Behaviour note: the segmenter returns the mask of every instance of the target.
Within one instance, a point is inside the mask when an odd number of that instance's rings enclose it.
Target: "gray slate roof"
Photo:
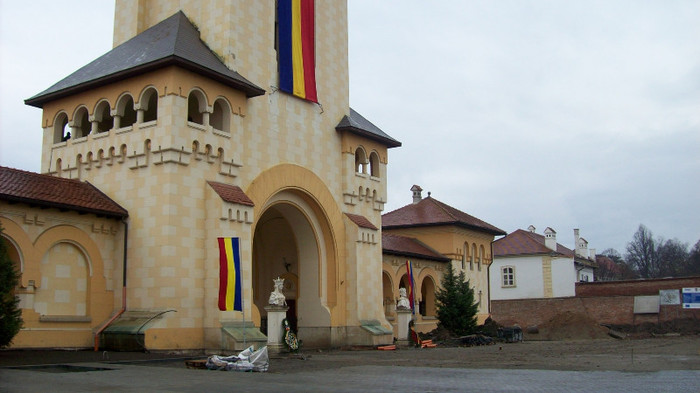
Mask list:
[[[389,148],[401,146],[401,142],[394,139],[380,129],[353,109],[350,107],[350,115],[345,115],[336,128],[337,131],[347,131],[375,140],[384,144]]]
[[[200,38],[199,32],[181,10],[179,12],[148,29],[108,52],[42,92],[26,100],[27,105],[42,107],[44,103],[79,92],[168,66],[175,65],[205,76],[242,91],[249,97],[263,95],[265,91],[226,66],[207,46]]]

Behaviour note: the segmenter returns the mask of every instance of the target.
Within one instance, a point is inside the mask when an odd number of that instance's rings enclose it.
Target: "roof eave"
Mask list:
[[[427,227],[450,226],[456,226],[468,229],[475,230],[488,233],[494,235],[494,236],[499,235],[503,236],[507,234],[503,231],[497,231],[487,228],[471,225],[457,221],[453,221],[451,222],[430,223],[410,224],[388,225],[382,225],[382,229],[390,230],[395,229],[401,229],[421,227]]]
[[[265,94],[265,90],[251,83],[246,83],[242,81],[231,78],[220,73],[177,56],[173,55],[158,60],[101,77],[73,86],[43,95],[39,94],[24,101],[26,105],[42,108],[45,103],[68,96],[92,89],[96,87],[121,81],[137,75],[174,65],[181,67],[228,85],[244,92],[248,98],[259,96]]]
[[[32,206],[37,206],[43,208],[54,208],[60,210],[74,211],[79,213],[90,214],[94,214],[97,216],[104,216],[104,217],[120,219],[129,217],[127,212],[120,213],[98,209],[94,209],[67,204],[55,203],[31,198],[17,197],[12,195],[0,194],[0,199],[12,203],[23,203]]]
[[[394,250],[382,249],[382,253],[390,255],[401,256],[417,258],[435,261],[440,262],[450,262],[451,260],[446,257],[442,257],[431,256],[415,253],[400,251]]]
[[[343,127],[335,127],[338,132],[345,131],[353,133],[376,141],[381,143],[385,145],[389,148],[399,147],[402,146],[401,142],[395,140],[390,138],[384,138],[380,136],[365,130],[356,127],[350,126]]]

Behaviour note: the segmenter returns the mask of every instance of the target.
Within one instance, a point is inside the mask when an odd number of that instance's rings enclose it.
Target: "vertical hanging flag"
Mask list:
[[[412,267],[412,262],[408,260],[406,262],[407,273],[407,277],[409,282],[408,294],[408,298],[411,306],[412,314],[415,314],[414,303],[414,283]]]
[[[314,0],[278,0],[277,7],[278,29],[278,45],[280,90],[313,102],[318,102],[317,96],[315,72],[315,43]]]
[[[241,269],[240,257],[239,238],[221,237],[218,240],[220,256],[220,275],[219,298],[218,303],[220,311],[243,311],[242,302]]]

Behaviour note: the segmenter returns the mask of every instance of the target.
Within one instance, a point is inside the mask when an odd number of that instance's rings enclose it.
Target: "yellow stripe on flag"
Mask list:
[[[301,7],[300,0],[292,0],[292,53],[293,75],[293,84],[294,94],[300,97],[304,98],[306,97],[305,90],[304,69],[302,47],[301,26]]]
[[[225,241],[225,248],[227,259],[227,271],[228,271],[226,299],[226,310],[233,310],[233,308],[235,297],[235,292],[236,274],[233,254],[232,245],[230,241]]]

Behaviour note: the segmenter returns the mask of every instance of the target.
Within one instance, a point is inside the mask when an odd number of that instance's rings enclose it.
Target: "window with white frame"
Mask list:
[[[501,268],[502,276],[502,287],[515,287],[515,267],[513,266],[505,266]]]

